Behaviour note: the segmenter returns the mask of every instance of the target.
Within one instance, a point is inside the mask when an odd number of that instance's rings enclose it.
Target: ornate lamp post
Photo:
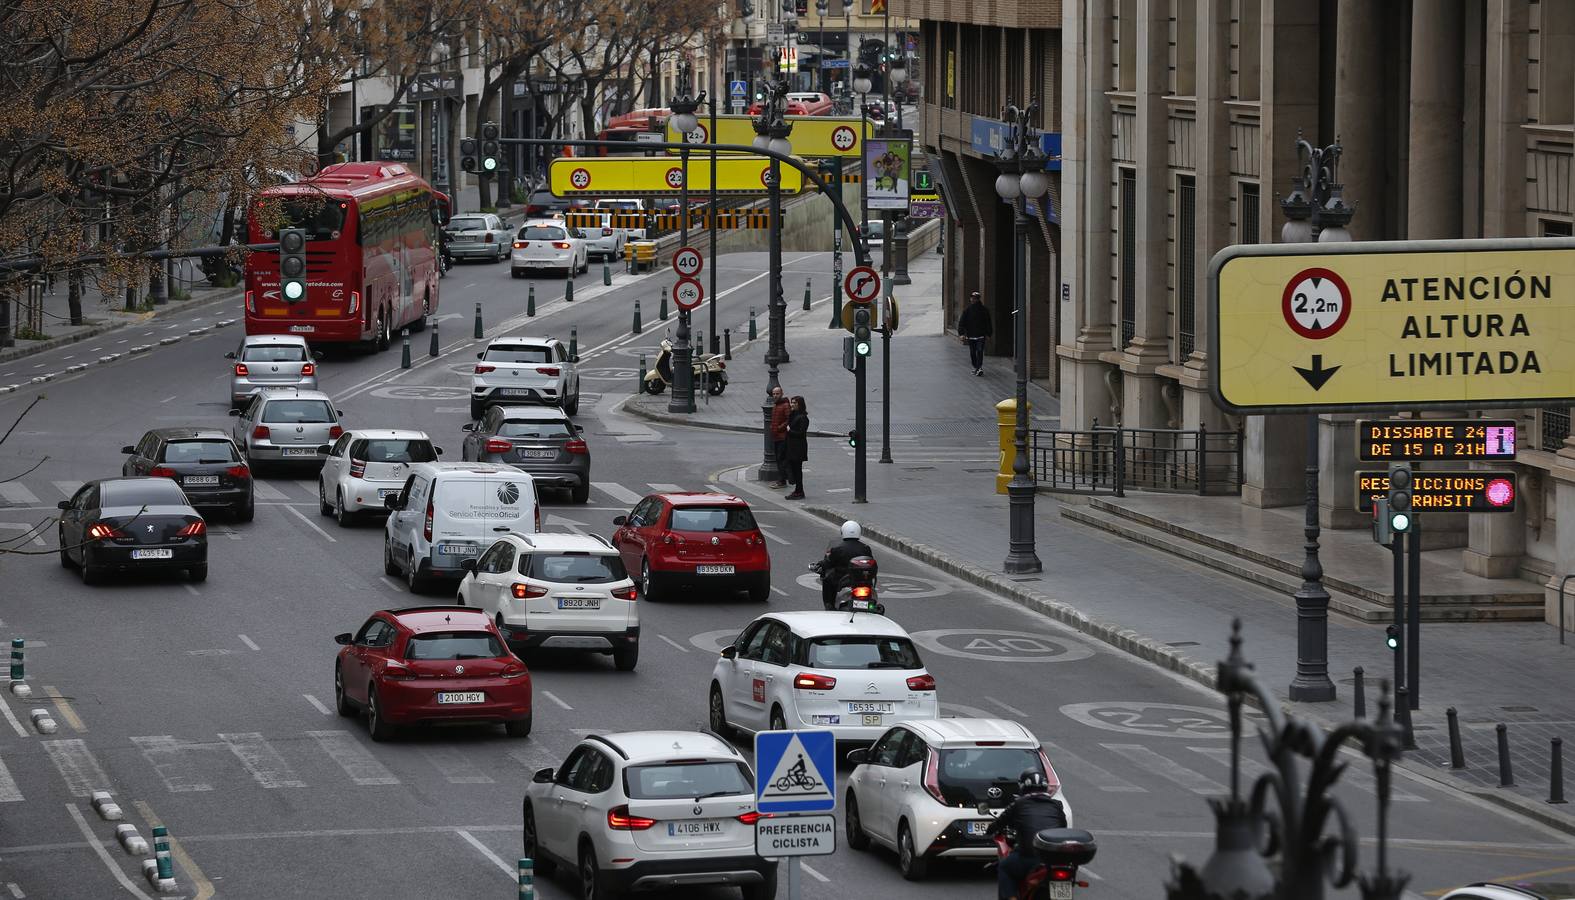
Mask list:
[[[674,413],[694,413],[696,409],[694,394],[690,321],[690,311],[680,308],[675,346],[671,355],[674,380],[668,411]],[[690,143],[689,136],[698,126],[696,111],[706,98],[703,91],[698,97],[691,97],[686,93],[682,93],[668,103],[671,114],[671,123],[685,144]],[[688,170],[689,152],[687,148],[679,150],[683,175],[680,191],[681,245],[688,246],[689,199],[688,194]],[[679,88],[681,92],[687,88],[687,78],[683,78],[684,85]]]
[[[765,481],[780,481],[781,475],[770,434],[771,402],[770,391],[779,386],[778,367],[790,361],[784,342],[786,304],[783,294],[781,278],[782,255],[781,226],[782,207],[780,190],[781,162],[773,156],[770,163],[769,205],[770,211],[768,277],[768,304],[770,337],[765,360],[768,366],[767,394],[762,402],[762,417],[764,434],[764,454],[758,477]],[[752,144],[759,149],[768,149],[784,155],[792,154],[792,146],[788,139],[793,126],[785,120],[788,86],[785,80],[778,78],[767,86],[767,98],[760,114],[752,123],[757,135]]]
[[[1029,123],[1037,107],[1036,101],[1021,109],[1009,102],[1003,117],[1010,127],[1010,139],[997,158],[1000,173],[995,184],[997,195],[1014,206],[1014,277],[1013,310],[1014,366],[1016,377],[1013,475],[1007,486],[1009,502],[1009,551],[1004,563],[1004,571],[1010,574],[1041,572],[1042,564],[1035,552],[1034,523],[1036,487],[1030,473],[1028,454],[1027,341],[1026,313],[1027,237],[1030,224],[1026,209],[1027,200],[1044,197],[1049,185],[1043,169],[1047,159],[1039,149],[1038,136]]]
[[[867,96],[873,86],[872,74],[867,67],[861,66],[854,70],[852,89],[860,95],[859,108],[861,121],[860,140],[860,234],[867,239],[868,233],[867,180],[866,176],[868,167],[865,141],[862,136],[867,133],[868,123]]]
[[[891,218],[892,246],[894,259],[891,268],[893,283],[899,285],[911,284],[911,279],[908,273],[908,219],[905,210],[894,213]],[[901,95],[909,74],[903,57],[900,56],[892,62],[888,75],[897,92],[897,131],[900,136],[905,132],[903,124]]]

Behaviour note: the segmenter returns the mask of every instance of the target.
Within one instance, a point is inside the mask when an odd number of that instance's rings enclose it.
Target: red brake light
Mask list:
[[[605,236],[610,236],[613,234],[613,230],[609,227],[604,227],[602,230],[602,234]]]
[[[506,453],[513,449],[513,443],[507,439],[497,438],[488,438],[484,445],[484,452],[491,453]]]
[[[481,364],[477,364],[474,368],[474,374],[483,374],[495,371],[495,366]]]
[[[514,583],[511,587],[511,593],[515,599],[520,599],[537,598],[545,596],[548,592],[547,588],[521,583]]]
[[[528,247],[528,241],[514,241],[513,244],[513,249],[524,249]]]
[[[352,459],[349,470],[350,476],[354,478],[364,478],[367,462],[366,460]]]
[[[425,510],[424,525],[424,539],[430,541],[432,537],[434,514],[434,510],[433,501],[429,495],[429,500]]]
[[[680,535],[675,534],[671,532],[662,532],[662,543],[669,545],[681,545],[685,543],[684,538]]]
[[[736,816],[737,820],[743,824],[748,825],[754,825],[762,818],[767,817],[757,811],[752,811]]]
[[[1069,882],[1074,880],[1076,871],[1075,868],[1056,866],[1050,866],[1048,869],[1048,880],[1052,882]]]
[[[245,292],[245,307],[248,312],[255,313],[257,309],[255,301],[255,292],[249,290]]]
[[[535,506],[534,513],[534,527],[536,532],[540,532],[542,527],[542,515],[539,503]]]
[[[350,294],[350,298],[347,310],[347,314],[353,315],[359,310],[360,304],[360,293],[353,290]]]
[[[494,235],[489,231],[484,237],[484,242],[489,244],[494,242]]]
[[[332,425],[329,430],[329,437],[332,439],[336,439],[342,436],[343,430],[341,426],[337,425]]]
[[[795,676],[793,685],[795,689],[814,690],[832,690],[836,684],[836,678],[814,673],[802,673]]]
[[[553,366],[548,366],[544,367],[537,367],[535,372],[552,377],[557,377],[560,373],[560,368]]]
[[[573,454],[580,455],[588,453],[588,446],[584,440],[576,438],[565,442],[564,448],[568,453]]]
[[[246,364],[237,362],[234,366],[234,374],[238,377],[247,377],[249,374],[249,370]]]
[[[638,592],[637,588],[631,585],[630,587],[612,589],[610,593],[614,599],[629,601],[637,600]]]
[[[564,250],[569,249],[571,245],[567,242],[553,242],[553,246],[555,249]]]
[[[944,806],[949,805],[941,792],[938,782],[939,756],[935,749],[929,747],[924,768],[923,786],[925,791]]]
[[[932,675],[927,673],[911,677],[906,680],[907,686],[910,691],[932,691],[936,690],[936,682]]]
[[[102,522],[91,524],[87,530],[87,536],[93,540],[103,540],[113,538],[122,538],[126,536],[124,532],[115,526]]]
[[[302,372],[302,376],[308,376],[315,375],[315,364],[311,362],[308,362],[303,365]]]
[[[151,468],[148,474],[152,477],[161,477],[172,478],[177,475],[173,469],[163,466],[158,466]]]
[[[609,810],[607,814],[607,824],[610,829],[631,831],[638,830],[646,830],[657,824],[656,820],[643,817],[631,816],[627,805],[620,805]]]
[[[192,522],[187,525],[178,532],[178,536],[187,537],[201,536],[206,534],[206,529],[205,522],[199,519]]]
[[[258,425],[253,428],[252,437],[256,439],[269,439],[271,435],[270,427],[263,425]]]
[[[869,586],[860,585],[852,588],[851,593],[853,598],[858,599],[868,599],[873,592]]]
[[[239,464],[229,467],[225,470],[226,474],[236,478],[249,478],[251,473],[247,466]]]

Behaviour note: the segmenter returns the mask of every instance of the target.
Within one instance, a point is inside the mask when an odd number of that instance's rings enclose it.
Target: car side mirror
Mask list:
[[[131,445],[126,445],[121,448],[121,452],[124,454],[134,454],[136,451],[135,447]]]
[[[625,526],[627,523],[627,517],[622,515],[614,517],[612,521],[615,526]]]
[[[460,427],[462,431],[470,432],[475,430],[478,424],[475,422],[467,422]]]
[[[847,762],[854,765],[864,764],[868,762],[869,752],[868,748],[858,748],[848,752],[845,757]]]
[[[459,566],[462,571],[469,572],[475,572],[477,565],[477,560],[472,558],[467,558],[462,560],[461,559]]]
[[[57,508],[61,510],[66,510],[70,509],[71,505],[69,500],[62,500],[57,502]]]
[[[435,447],[434,452],[436,456],[442,456],[444,453],[444,449],[440,447]]]
[[[725,659],[731,660],[737,658],[737,650],[736,646],[730,645],[723,648],[720,652],[720,656]]]
[[[343,632],[335,635],[334,639],[337,644],[342,645],[350,645],[353,641],[353,635],[349,632]]]
[[[553,783],[555,773],[553,767],[546,767],[536,771],[532,778],[533,783],[542,784]]]
[[[230,409],[227,414],[232,417],[239,417],[243,410],[235,409]]]
[[[341,409],[335,409],[335,415],[342,419],[346,416],[345,412]]]
[[[479,352],[475,355],[478,360],[483,358],[484,357],[484,353]]]
[[[387,496],[384,501],[385,508],[391,511],[398,511],[404,509],[404,503],[402,494],[394,494]]]
[[[236,359],[237,355],[235,351],[229,351],[224,354],[224,358],[232,360]]]

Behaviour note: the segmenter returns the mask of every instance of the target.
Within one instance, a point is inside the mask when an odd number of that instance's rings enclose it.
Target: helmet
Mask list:
[[[1049,792],[1048,781],[1042,773],[1034,770],[1026,770],[1021,774],[1018,784],[1020,795],[1032,792]]]
[[[855,521],[850,520],[843,523],[841,527],[841,538],[851,540],[857,540],[861,538],[862,534],[861,526]]]

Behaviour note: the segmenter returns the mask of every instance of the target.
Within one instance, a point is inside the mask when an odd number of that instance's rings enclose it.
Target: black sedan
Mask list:
[[[86,482],[69,500],[60,502],[59,539],[61,566],[80,569],[84,584],[97,584],[111,571],[152,571],[185,570],[194,583],[207,579],[207,532],[204,518],[192,507],[182,489],[171,479],[163,477],[126,477]]]
[[[173,479],[180,484],[191,504],[200,509],[221,508],[241,522],[252,521],[255,510],[252,473],[229,434],[217,429],[194,427],[167,427],[149,430],[136,445],[123,447],[122,452],[129,455],[121,470],[124,476],[148,475]]]

